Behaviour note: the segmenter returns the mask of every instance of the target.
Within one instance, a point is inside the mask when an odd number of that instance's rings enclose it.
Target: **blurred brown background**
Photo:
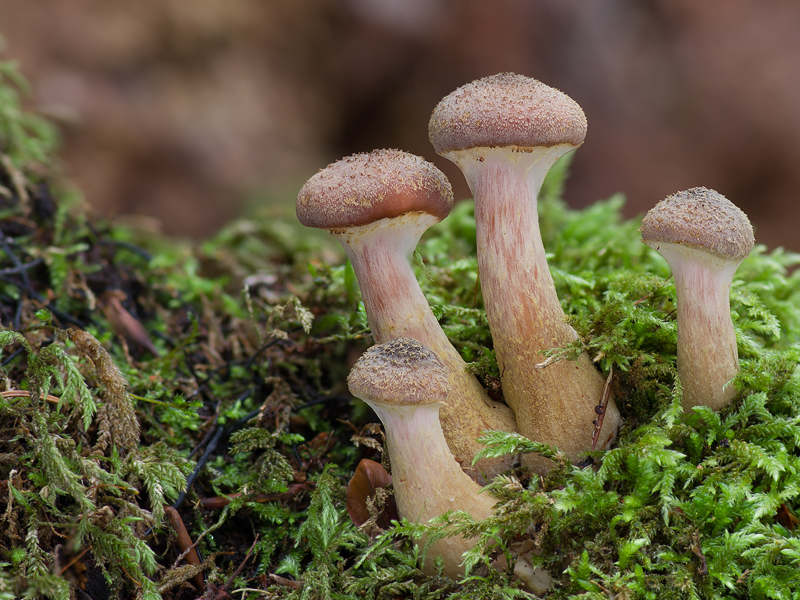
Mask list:
[[[292,205],[299,185],[319,168],[344,155],[380,147],[398,147],[431,159],[451,177],[458,198],[470,195],[459,172],[435,154],[427,140],[427,120],[437,101],[460,85],[493,72],[512,71],[533,76],[566,92],[583,106],[590,126],[586,142],[577,154],[566,198],[576,208],[621,191],[628,197],[627,214],[640,214],[671,192],[702,184],[722,192],[751,215],[759,242],[800,250],[800,2],[789,0],[331,0],[0,0],[0,32],[6,39],[5,57],[16,58],[35,89],[33,104],[63,121],[66,170],[101,214],[141,214],[155,217],[167,233],[199,237],[211,233],[246,207],[272,202]]]

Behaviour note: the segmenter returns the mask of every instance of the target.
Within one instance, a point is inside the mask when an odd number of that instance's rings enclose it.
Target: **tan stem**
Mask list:
[[[484,389],[473,375],[467,372],[465,362],[446,336],[430,308],[408,260],[421,235],[431,224],[432,216],[421,213],[413,213],[395,219],[386,219],[367,226],[332,231],[347,252],[357,276],[374,340],[377,345],[402,336],[415,339],[432,350],[446,366],[452,391],[441,411],[441,425],[450,448],[459,463],[476,478],[480,475],[471,466],[472,459],[483,446],[476,441],[484,430],[517,431],[514,416],[507,406],[491,400]],[[475,468],[489,479],[512,466],[512,456],[479,460]]]
[[[706,260],[693,259],[684,252],[682,260],[669,262],[675,278],[677,298],[677,354],[678,370],[683,388],[683,408],[688,409],[694,406],[706,406],[719,411],[734,398],[737,392],[731,381],[739,371],[737,343],[730,313],[730,288],[733,275],[738,264],[727,267],[711,267]]]
[[[448,448],[439,423],[439,403],[408,407],[396,406],[386,407],[375,403],[370,404],[384,424],[392,468],[392,481],[399,515],[415,523],[425,523],[450,511],[463,510],[479,521],[492,515],[495,502],[489,494],[481,494],[479,486],[463,472]],[[442,556],[445,575],[455,578],[464,574],[461,555],[475,545],[475,540],[454,536],[432,544],[427,554],[423,569],[429,574],[434,574],[434,558]]]
[[[546,259],[539,229],[537,196],[545,174],[556,159],[565,152],[564,146],[530,151],[520,151],[507,148],[470,150],[448,156],[460,166],[475,196],[477,231],[477,247],[482,291],[499,365],[505,399],[515,413],[520,432],[534,440],[556,446],[574,461],[591,449],[596,415],[595,408],[600,402],[605,381],[585,353],[576,361],[556,361],[539,370],[533,366],[544,361],[543,351],[562,347],[577,339],[577,333],[566,322]],[[619,412],[612,398],[608,404],[597,447],[602,448],[612,440],[619,425]],[[547,471],[551,465],[542,458],[528,456],[528,465],[540,471]]]

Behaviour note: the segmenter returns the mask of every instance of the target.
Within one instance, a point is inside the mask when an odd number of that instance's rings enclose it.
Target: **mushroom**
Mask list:
[[[480,494],[481,488],[461,468],[449,448],[439,422],[439,411],[451,390],[447,368],[429,348],[410,338],[397,338],[384,344],[373,346],[358,359],[347,378],[351,394],[365,401],[375,412],[384,426],[395,498],[399,515],[415,523],[425,523],[450,511],[461,510],[480,521],[492,515],[495,502],[490,496]],[[455,578],[465,573],[461,565],[463,553],[475,545],[475,541],[455,535],[433,543],[428,550],[423,569],[429,575],[435,574],[434,559],[441,556],[445,575]]]
[[[608,399],[599,433],[594,431],[606,381],[584,352],[576,361],[548,361],[546,368],[536,368],[543,351],[564,347],[579,338],[575,331],[566,321],[546,259],[538,223],[537,197],[546,173],[558,158],[582,144],[586,131],[586,119],[579,105],[566,95],[534,79],[505,72],[472,82],[447,95],[434,109],[429,125],[429,136],[436,152],[454,162],[462,171],[475,198],[478,262],[483,296],[498,361],[505,398],[514,411],[520,432],[533,440],[556,446],[574,461],[593,448],[593,436],[605,448],[613,439],[619,424],[619,413],[613,398]],[[551,463],[545,459],[526,454],[527,464],[540,472],[549,470]]]
[[[398,337],[413,338],[431,348],[446,365],[452,392],[441,412],[442,428],[452,452],[461,464],[468,468],[476,453],[482,448],[477,439],[483,430],[516,431],[515,419],[508,407],[492,400],[474,376],[467,372],[465,362],[446,336],[432,312],[410,265],[410,257],[424,231],[448,215],[453,203],[452,189],[446,178],[436,167],[419,157],[397,150],[379,150],[369,153],[357,154],[333,163],[310,178],[299,192],[296,209],[299,220],[306,226],[328,229],[344,247],[356,273],[374,340],[379,344]],[[481,459],[475,466],[490,478],[512,466],[512,457]]]
[[[719,411],[737,395],[731,381],[739,371],[737,343],[730,313],[730,289],[735,271],[754,246],[753,229],[746,215],[725,197],[714,190],[698,187],[669,196],[649,211],[643,220],[641,230],[643,242],[657,251],[668,262],[675,280],[677,308],[677,367],[683,390],[683,409],[703,405]]]

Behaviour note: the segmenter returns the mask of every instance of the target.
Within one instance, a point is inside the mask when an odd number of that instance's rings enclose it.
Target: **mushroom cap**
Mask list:
[[[434,352],[416,340],[401,337],[370,348],[357,360],[348,377],[348,388],[353,395],[367,401],[379,402],[386,405],[405,406],[431,404],[445,400],[450,391],[447,369]]]
[[[641,231],[643,241],[652,247],[660,243],[670,243],[688,247],[706,252],[723,259],[740,261],[748,256],[754,245],[754,238],[752,226],[746,214],[718,192],[702,187],[696,187],[667,197],[650,210],[643,219]]]
[[[429,138],[438,154],[477,147],[550,147],[562,144],[578,147],[585,138],[587,127],[586,117],[580,106],[567,95],[532,78],[511,73],[501,73],[466,84],[445,97],[435,108],[429,123]]]
[[[350,156],[329,165],[310,178],[300,190],[296,205],[296,214],[301,223],[310,227],[330,229],[367,225],[383,218],[396,217],[409,212],[426,212],[441,220],[449,214],[453,203],[453,194],[451,186],[445,175],[432,164],[417,156],[400,150],[382,149]]]

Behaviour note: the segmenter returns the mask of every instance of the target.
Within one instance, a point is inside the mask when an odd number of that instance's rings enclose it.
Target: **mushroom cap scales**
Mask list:
[[[754,239],[752,226],[745,213],[718,192],[702,187],[696,187],[667,197],[649,211],[643,220],[641,229],[642,239],[647,244],[653,246],[663,243],[675,244],[703,251],[727,260],[742,260],[748,256],[754,245]]]
[[[353,155],[340,160],[321,170],[308,180],[299,192],[296,205],[296,214],[302,224],[310,227],[333,229],[365,225],[383,218],[396,217],[409,212],[419,211],[428,213],[441,220],[449,214],[453,203],[453,194],[451,186],[445,175],[432,164],[417,156],[398,150],[384,149]]]
[[[441,154],[452,151],[465,150],[476,147],[504,147],[515,146],[520,148],[549,147],[565,144],[577,147],[584,141],[587,125],[585,114],[579,105],[567,95],[532,78],[511,73],[502,73],[474,81],[459,88],[440,101],[434,110],[429,123],[429,137],[437,153]]]
[[[401,337],[369,349],[357,360],[348,377],[348,387],[353,395],[367,401],[373,401],[389,405],[407,406],[429,404],[445,401],[450,391],[447,369],[432,350],[415,340]]]

